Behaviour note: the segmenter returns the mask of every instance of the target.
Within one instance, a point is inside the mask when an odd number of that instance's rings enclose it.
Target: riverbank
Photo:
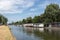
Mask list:
[[[45,29],[49,29],[56,30],[60,30],[60,27],[45,27]]]
[[[8,27],[8,26],[3,25],[1,26],[0,27],[0,40],[15,40],[15,39],[11,33]]]

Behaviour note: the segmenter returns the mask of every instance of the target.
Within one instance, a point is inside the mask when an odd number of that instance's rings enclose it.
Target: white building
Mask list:
[[[29,24],[23,24],[23,26],[28,27],[33,27],[33,24],[31,23],[27,23]]]
[[[29,24],[23,24],[23,26],[28,27],[36,27],[43,28],[44,26],[44,24],[42,23],[33,23],[35,24],[31,23],[27,23]]]
[[[40,23],[36,23],[35,22],[34,27],[38,27],[43,28],[44,26],[44,24]]]
[[[43,28],[44,26],[44,24],[39,24],[39,27]]]

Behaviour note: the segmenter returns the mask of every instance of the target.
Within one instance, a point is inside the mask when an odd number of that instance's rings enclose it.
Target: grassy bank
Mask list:
[[[1,26],[0,27],[0,40],[15,40],[15,39],[11,33],[8,27],[8,26],[3,25]]]

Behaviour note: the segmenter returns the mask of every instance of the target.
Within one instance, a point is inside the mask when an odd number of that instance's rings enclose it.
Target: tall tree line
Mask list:
[[[28,23],[49,23],[56,22],[60,22],[60,8],[58,4],[49,4],[51,5],[47,5],[45,10],[44,13],[39,16],[35,16],[34,18],[30,17],[27,18],[22,20],[22,21],[15,22],[15,24],[19,24]]]

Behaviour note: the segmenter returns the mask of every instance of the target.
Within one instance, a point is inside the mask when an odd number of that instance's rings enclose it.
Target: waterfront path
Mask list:
[[[0,26],[0,40],[15,40],[15,39],[11,33],[8,27],[9,26],[2,25],[4,26]]]

